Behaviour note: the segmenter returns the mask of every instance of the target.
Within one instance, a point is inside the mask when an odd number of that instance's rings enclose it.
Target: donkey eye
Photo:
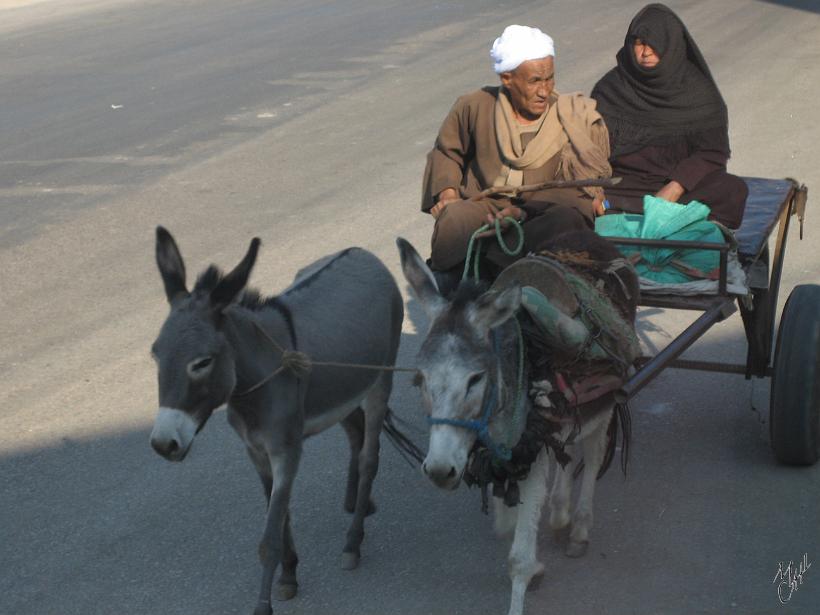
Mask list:
[[[413,375],[412,385],[415,387],[421,387],[421,384],[422,386],[424,380],[423,376],[421,372],[416,372],[414,376]]]
[[[468,392],[475,386],[479,384],[484,378],[486,374],[485,372],[477,372],[479,373],[472,374],[469,378],[467,384],[467,388]]]
[[[213,361],[213,357],[206,357],[195,361],[191,366],[192,371],[200,371],[210,366]]]
[[[210,372],[213,362],[213,356],[206,356],[195,359],[188,364],[187,369],[189,377],[196,379],[201,379],[207,376]]]

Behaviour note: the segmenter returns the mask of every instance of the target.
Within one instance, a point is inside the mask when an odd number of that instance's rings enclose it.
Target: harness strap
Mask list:
[[[495,406],[493,401],[497,396],[495,381],[491,381],[485,393],[481,418],[472,420],[447,418],[427,417],[429,425],[445,425],[467,429],[476,432],[478,440],[498,459],[504,461],[509,461],[512,456],[511,448],[501,443],[495,442],[492,438],[489,429],[490,420],[495,409],[502,406],[499,399]],[[514,402],[513,411],[517,412],[524,407],[523,382],[524,343],[520,328],[516,320],[519,353],[518,380]],[[496,354],[500,353],[498,332],[493,330],[493,343]],[[514,426],[510,425],[510,432]]]
[[[495,382],[491,381],[484,398],[482,415],[480,419],[474,419],[470,420],[462,419],[427,417],[429,425],[445,425],[467,429],[476,432],[478,439],[500,459],[507,460],[511,459],[511,450],[504,445],[495,442],[492,438],[489,432],[489,422],[493,412],[494,407],[493,400],[496,395],[495,387]]]

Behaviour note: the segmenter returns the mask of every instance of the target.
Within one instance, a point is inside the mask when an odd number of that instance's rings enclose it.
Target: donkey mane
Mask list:
[[[459,311],[465,309],[467,305],[474,301],[485,292],[489,289],[487,282],[467,279],[462,281],[459,285],[451,302],[451,309]]]
[[[215,265],[210,265],[207,269],[198,276],[194,287],[192,293],[199,294],[206,294],[211,292],[225,277],[224,273]]]
[[[472,280],[467,279],[462,281],[459,285],[446,310],[436,324],[436,329],[450,332],[455,331],[460,328],[467,308],[483,294],[488,288],[488,283],[481,281],[477,282]]]
[[[252,311],[260,311],[267,308],[274,308],[282,311],[285,307],[280,299],[298,290],[304,290],[313,284],[321,275],[325,273],[338,261],[358,248],[347,248],[339,253],[319,268],[290,286],[285,293],[275,296],[264,296],[257,290],[253,288],[245,288],[237,305]],[[212,264],[203,272],[198,277],[192,293],[202,295],[210,293],[227,275],[217,266]]]
[[[215,265],[210,265],[207,269],[198,276],[192,294],[201,296],[206,295],[213,291],[221,281],[225,279],[226,275],[220,268]],[[278,308],[279,304],[276,297],[264,297],[257,289],[245,288],[238,303],[242,307],[254,311],[259,311],[265,308],[271,307]]]
[[[273,309],[280,313],[287,325],[292,343],[297,344],[296,332],[291,311],[282,299],[297,290],[303,290],[315,282],[321,275],[329,270],[338,261],[358,248],[349,248],[342,251],[320,267],[291,286],[285,293],[274,296],[265,296],[253,288],[245,288],[242,293],[237,305],[250,311],[257,312],[267,309]],[[200,296],[206,295],[215,289],[221,281],[225,279],[226,275],[218,266],[212,264],[198,276],[192,293]]]
[[[290,309],[282,302],[278,296],[263,296],[257,289],[245,288],[237,305],[245,309],[256,312],[266,309],[275,309],[284,320],[289,331],[291,343],[295,346],[297,342],[295,327]],[[198,277],[193,290],[193,294],[202,296],[211,292],[225,277],[224,272],[215,265],[211,265]]]

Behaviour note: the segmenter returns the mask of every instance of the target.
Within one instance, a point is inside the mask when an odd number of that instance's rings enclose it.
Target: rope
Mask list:
[[[233,395],[235,397],[245,396],[259,389],[285,370],[292,372],[298,379],[309,373],[313,367],[340,367],[358,369],[367,369],[379,371],[386,371],[418,373],[418,369],[404,367],[324,361],[326,362],[314,361],[304,352],[285,349],[255,321],[251,322],[263,336],[282,356],[282,362],[280,366],[260,381],[244,391]]]
[[[464,428],[476,432],[478,441],[492,454],[491,459],[497,462],[507,462],[511,460],[512,448],[502,443],[495,442],[489,432],[489,427],[494,408],[493,403],[496,396],[496,381],[491,381],[485,395],[482,405],[483,410],[480,419],[462,419],[427,417],[429,425],[445,425]],[[518,362],[517,379],[513,410],[513,420],[509,423],[507,431],[507,442],[512,441],[512,430],[517,423],[516,412],[526,407],[521,403],[524,386],[524,341],[520,325],[516,318],[515,322],[518,345]],[[500,355],[498,332],[493,331],[493,343],[496,355]],[[499,398],[497,405],[503,406]]]
[[[511,450],[503,444],[497,443],[493,440],[489,431],[489,423],[493,413],[493,399],[496,393],[496,386],[494,381],[491,381],[489,387],[485,393],[485,398],[483,404],[483,410],[481,418],[472,420],[447,418],[427,417],[427,420],[430,425],[444,425],[462,428],[476,432],[479,441],[492,452],[493,456],[504,461],[508,461],[511,457]]]
[[[468,279],[469,275],[471,260],[473,260],[473,276],[475,281],[479,281],[480,243],[482,238],[478,236],[486,232],[492,228],[490,224],[485,224],[475,231],[469,239],[465,260],[465,264],[461,280]],[[501,221],[497,219],[494,222],[495,235],[498,243],[502,251],[509,256],[517,256],[522,251],[524,244],[524,233],[520,222],[509,216],[504,219],[510,223],[515,230],[517,235],[517,245],[513,248],[509,247],[502,236]],[[479,243],[477,248],[475,243]]]

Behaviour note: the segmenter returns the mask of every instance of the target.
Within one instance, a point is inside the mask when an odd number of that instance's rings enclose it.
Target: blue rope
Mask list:
[[[479,440],[497,457],[506,461],[511,460],[511,450],[502,444],[496,443],[492,438],[489,432],[489,423],[493,412],[494,406],[493,402],[495,395],[495,383],[491,381],[489,389],[489,394],[485,396],[484,408],[481,419],[475,420],[427,417],[430,425],[445,425],[464,428],[470,430],[475,431]]]
[[[507,461],[511,460],[512,452],[510,448],[493,440],[489,431],[489,424],[495,407],[494,400],[496,395],[495,382],[491,380],[488,392],[485,397],[481,419],[475,420],[427,417],[429,425],[445,425],[464,428],[476,432],[478,438],[493,454],[495,458]],[[517,412],[523,400],[522,392],[523,384],[523,339],[517,322],[515,323],[518,328],[519,356],[519,369],[514,411]],[[500,352],[498,332],[493,331],[493,345],[497,356]]]

